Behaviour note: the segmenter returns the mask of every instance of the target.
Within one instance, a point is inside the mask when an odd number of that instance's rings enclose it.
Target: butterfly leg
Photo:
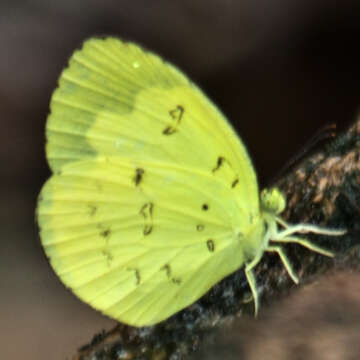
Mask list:
[[[276,222],[286,229],[290,227],[290,225],[282,219],[279,217],[277,217],[276,220]]]
[[[306,239],[300,237],[290,236],[295,233],[314,233],[323,235],[334,236],[339,236],[345,234],[347,230],[339,230],[323,228],[313,225],[306,224],[290,225],[278,218],[275,220],[286,229],[279,231],[272,235],[270,240],[274,242],[289,243],[289,242],[296,243],[310,250],[329,257],[333,257],[334,253],[321,247],[316,245],[310,241]]]
[[[259,253],[249,264],[248,262],[245,266],[245,274],[252,294],[254,302],[254,309],[255,317],[257,316],[259,307],[259,298],[257,289],[256,284],[256,279],[254,274],[253,269],[259,262],[261,260],[262,254],[263,253]]]
[[[306,224],[302,224],[292,225],[288,224],[281,219],[276,217],[276,221],[286,229],[277,232],[276,237],[279,238],[284,238],[295,233],[312,233],[331,236],[337,236],[342,235],[346,233],[346,230],[342,230],[324,228],[314,225]]]
[[[254,309],[255,317],[257,316],[259,305],[258,294],[256,286],[256,279],[252,269],[249,269],[245,268],[245,273],[251,292],[253,297],[254,305]]]
[[[271,239],[271,241],[283,243],[287,243],[291,242],[292,243],[296,243],[310,250],[329,257],[334,257],[334,253],[321,247],[316,245],[312,242],[306,239],[297,237],[288,236],[284,238],[279,238]]]
[[[295,273],[291,263],[284,251],[280,246],[276,246],[270,245],[265,249],[265,251],[270,252],[276,252],[279,256],[287,271],[289,275],[294,282],[296,284],[300,283],[299,282],[297,275]]]

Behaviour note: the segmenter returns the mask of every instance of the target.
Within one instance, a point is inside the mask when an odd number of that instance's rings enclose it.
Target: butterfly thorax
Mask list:
[[[257,243],[258,248],[256,250],[257,256],[263,253],[268,246],[268,245],[273,233],[274,235],[277,231],[277,223],[276,219],[278,214],[279,214],[285,209],[286,205],[286,201],[284,196],[278,188],[273,188],[269,189],[263,189],[260,195],[260,205],[262,226],[261,226],[264,230],[261,236]]]
[[[276,231],[277,224],[276,223],[276,216],[284,210],[286,202],[284,196],[276,187],[272,189],[265,189],[261,192],[260,201],[260,212],[258,216],[254,218],[246,233],[243,240],[242,247],[244,252],[244,256],[246,263],[251,261],[264,252],[268,245],[272,234]],[[240,232],[240,238],[242,235]]]
[[[238,234],[239,241],[240,245],[243,253],[245,263],[249,262],[256,257],[259,251],[263,252],[265,232],[266,232],[266,227],[264,219],[259,215],[255,221],[251,225],[248,230],[245,234],[241,233]]]

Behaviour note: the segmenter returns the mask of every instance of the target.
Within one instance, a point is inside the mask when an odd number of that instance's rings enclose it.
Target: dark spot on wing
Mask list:
[[[152,231],[152,225],[145,225],[143,232],[143,233],[145,236],[149,235]]]
[[[181,105],[177,105],[176,108],[169,111],[170,116],[173,121],[173,123],[165,128],[163,131],[163,134],[166,135],[171,135],[178,131],[178,128],[180,124],[183,117],[184,111],[185,111],[183,106]]]
[[[169,264],[166,264],[160,268],[161,271],[165,271],[167,277],[173,284],[180,285],[182,281],[180,278],[176,277],[172,277],[172,272],[171,268]]]
[[[207,211],[209,208],[208,204],[204,203],[202,206],[202,210]]]
[[[206,245],[207,243],[207,247],[210,252],[214,252],[215,248],[215,244],[213,240],[212,239],[208,239],[210,240],[207,240]]]
[[[233,188],[239,183],[239,179],[237,177],[232,183],[231,187]]]
[[[135,176],[134,176],[133,180],[135,184],[135,186],[138,186],[143,179],[143,176],[145,172],[145,170],[141,168],[136,168],[135,172]]]
[[[166,127],[163,131],[163,134],[166,135],[170,135],[174,134],[177,130],[174,128],[170,126]]]
[[[88,215],[93,216],[95,215],[97,211],[97,207],[93,205],[89,205],[90,210],[90,214]]]
[[[135,280],[136,285],[139,285],[141,282],[141,277],[140,272],[138,268],[134,268],[130,267],[131,268],[126,268],[127,271],[132,271],[134,272]]]
[[[226,159],[222,156],[219,156],[217,160],[217,164],[216,164],[215,168],[212,169],[212,171],[213,173],[220,169],[220,168],[223,164]]]
[[[169,279],[171,276],[171,268],[169,264],[166,264],[160,268],[160,270],[164,270],[166,273],[166,275]]]
[[[141,281],[140,271],[137,269],[133,270],[135,271],[136,285],[139,285]]]
[[[171,280],[174,284],[179,285],[181,284],[182,280],[179,278],[172,278],[172,280]]]
[[[143,234],[146,236],[150,234],[152,232],[153,228],[153,210],[154,204],[151,202],[150,202],[143,205],[140,211],[140,213],[144,218],[144,225]]]
[[[101,232],[100,233],[101,236],[105,238],[108,238],[110,236],[111,232],[111,231],[110,229],[106,229]]]
[[[204,225],[202,224],[198,224],[196,227],[197,231],[199,231],[199,232],[204,230]]]
[[[172,118],[177,121],[181,121],[184,111],[184,107],[181,105],[177,105],[175,109],[169,111],[169,113]]]

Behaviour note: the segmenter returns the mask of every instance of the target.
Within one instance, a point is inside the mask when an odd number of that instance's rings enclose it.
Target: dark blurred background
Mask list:
[[[315,0],[311,1],[295,0],[159,0],[155,1],[143,0],[66,0],[58,1],[40,0],[28,1],[0,0],[0,108],[1,120],[0,143],[0,328],[1,359],[69,359],[77,347],[90,340],[92,334],[116,324],[83,304],[64,288],[51,270],[42,252],[34,219],[34,211],[39,190],[49,174],[44,152],[44,130],[50,97],[60,73],[74,49],[86,38],[96,35],[112,34],[141,44],[176,64],[195,81],[226,114],[246,144],[256,167],[261,184],[266,184],[318,129],[329,123],[336,123],[342,129],[354,121],[360,106],[359,86],[360,74],[360,4],[358,0]]]

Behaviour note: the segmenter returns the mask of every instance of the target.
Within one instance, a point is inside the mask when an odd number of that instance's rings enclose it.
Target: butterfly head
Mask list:
[[[273,188],[269,189],[266,189],[262,190],[260,197],[261,207],[263,211],[275,214],[279,214],[285,209],[286,205],[286,201],[284,196],[280,191],[278,188]]]

